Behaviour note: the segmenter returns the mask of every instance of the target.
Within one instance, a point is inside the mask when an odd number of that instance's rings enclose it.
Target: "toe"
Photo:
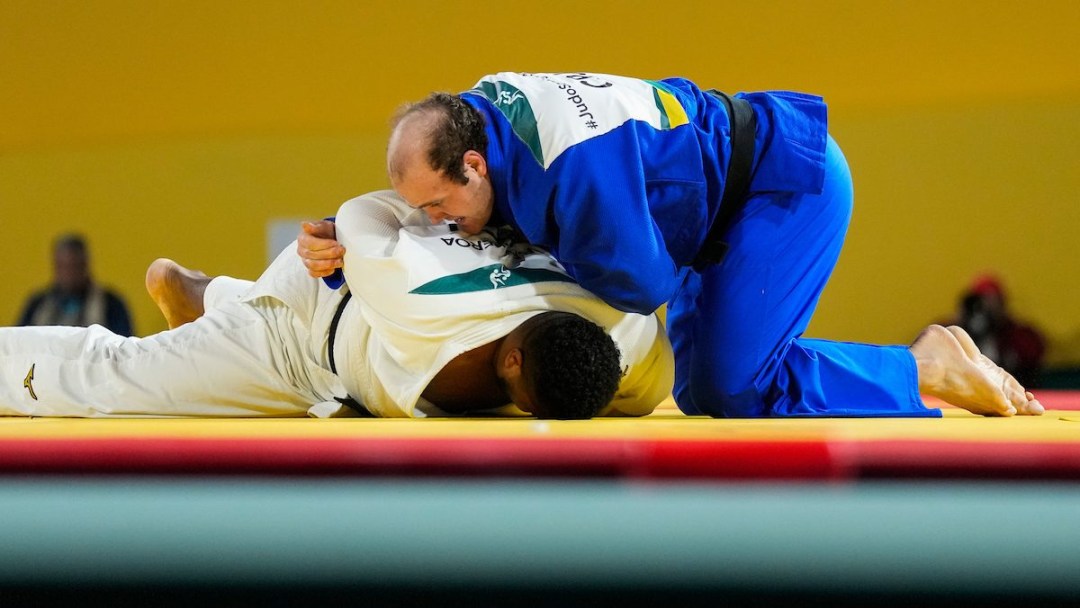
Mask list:
[[[1023,408],[1021,408],[1020,413],[1024,415],[1043,415],[1045,411],[1044,406],[1035,397],[1031,392],[1025,392],[1026,402]]]
[[[1024,408],[1034,397],[1030,392],[1025,391],[1024,387],[1010,374],[1003,369],[994,365],[997,371],[1002,377],[1002,389],[1011,404],[1019,410]]]

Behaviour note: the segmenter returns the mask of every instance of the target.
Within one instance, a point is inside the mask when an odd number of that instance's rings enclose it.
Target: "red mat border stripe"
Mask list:
[[[20,439],[0,441],[0,474],[54,473],[59,474],[333,475],[532,476],[609,477],[636,479],[801,480],[851,480],[863,478],[953,478],[1080,479],[1080,443],[924,441],[744,441],[574,439],[570,440],[501,439],[294,439],[116,438],[108,439]]]

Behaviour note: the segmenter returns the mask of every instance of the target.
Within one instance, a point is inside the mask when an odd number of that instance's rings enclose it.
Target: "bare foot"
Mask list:
[[[955,326],[947,328],[932,324],[922,332],[909,349],[917,362],[920,391],[977,414],[992,416],[1011,416],[1016,414],[1041,415],[1044,410],[1042,405],[1009,374],[982,354],[965,331]]]
[[[166,319],[170,330],[199,318],[204,313],[203,296],[207,285],[212,279],[200,271],[190,270],[167,258],[160,258],[149,264],[145,281],[147,291]]]

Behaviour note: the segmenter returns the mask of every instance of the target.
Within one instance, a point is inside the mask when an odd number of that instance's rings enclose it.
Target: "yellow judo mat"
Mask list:
[[[722,420],[681,415],[670,403],[646,418],[579,421],[544,421],[532,419],[28,419],[0,419],[0,471],[15,472],[342,474],[414,474],[598,476],[713,479],[825,479],[949,477],[1051,479],[1080,478],[1080,410],[1051,408],[1041,417],[985,418],[947,407],[942,419],[860,418]],[[1071,409],[1080,403],[1078,393],[1051,394],[1047,404]]]

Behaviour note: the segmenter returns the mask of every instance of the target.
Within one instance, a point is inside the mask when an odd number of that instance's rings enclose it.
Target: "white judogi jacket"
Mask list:
[[[392,192],[380,192],[345,202],[338,215],[338,237],[346,247],[346,277],[353,296],[343,310],[336,335],[334,359],[339,373],[331,373],[328,348],[330,326],[344,293],[309,277],[293,247],[286,248],[255,283],[222,276],[212,281],[205,295],[206,313],[194,322],[144,338],[124,338],[102,328],[38,327],[0,328],[0,415],[99,417],[134,416],[329,416],[349,413],[335,398],[352,396],[374,415],[389,417],[446,415],[419,396],[434,375],[454,356],[503,336],[530,316],[553,309],[577,312],[609,330],[620,349],[626,373],[614,403],[604,413],[634,415],[650,413],[671,391],[674,357],[656,316],[628,315],[611,309],[570,281],[550,256],[521,246],[496,243],[492,234],[469,239],[453,234],[447,225],[431,226],[424,214],[408,207]]]
[[[550,255],[526,244],[501,241],[490,232],[468,238],[453,231],[449,225],[432,225],[424,213],[409,207],[392,191],[364,195],[343,204],[336,218],[337,238],[346,249],[344,273],[353,298],[346,306],[339,322],[334,354],[338,373],[347,392],[373,414],[385,417],[447,415],[419,395],[431,380],[453,357],[502,337],[533,315],[552,310],[574,312],[605,328],[618,345],[625,374],[613,403],[601,413],[612,415],[646,415],[670,394],[674,370],[672,351],[658,317],[624,313],[611,308],[576,284]],[[329,327],[340,296],[307,278],[307,273],[276,271],[275,266],[303,266],[297,256],[287,249],[255,285],[246,299],[267,296],[282,300],[302,318],[312,318],[314,327]],[[325,333],[314,333],[312,338],[325,349]]]

